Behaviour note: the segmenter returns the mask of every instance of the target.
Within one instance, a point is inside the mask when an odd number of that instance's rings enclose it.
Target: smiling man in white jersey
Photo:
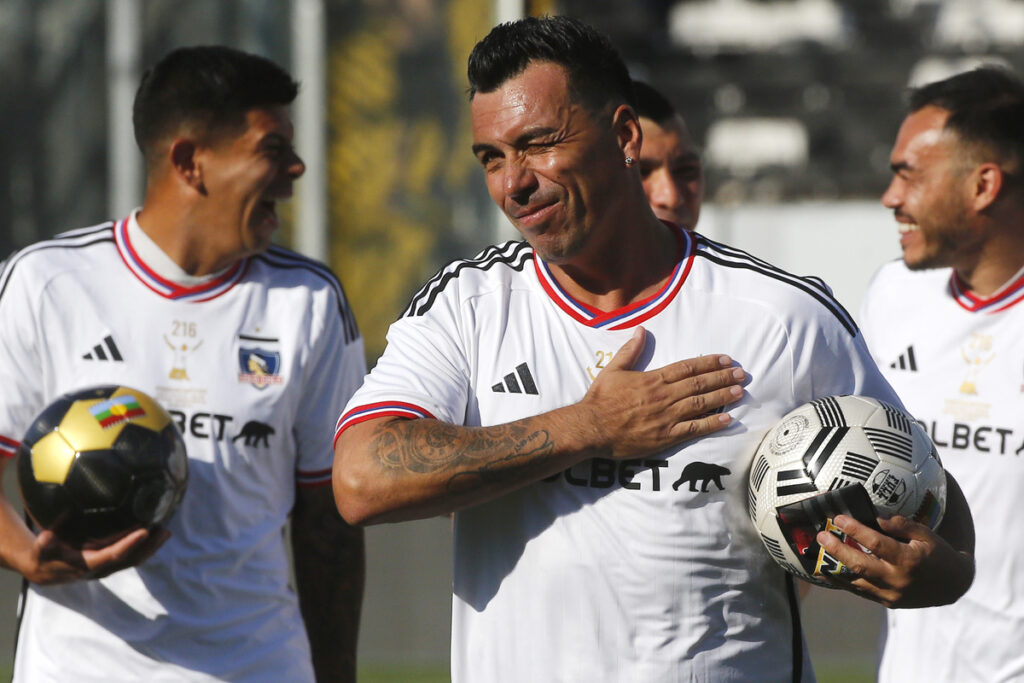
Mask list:
[[[287,110],[298,85],[270,60],[223,47],[192,47],[171,52],[144,75],[134,105],[135,134],[146,161],[147,185],[143,207],[122,219],[63,234],[14,253],[0,271],[0,444],[5,466],[34,415],[60,394],[92,385],[123,384],[145,390],[170,410],[185,438],[189,459],[189,486],[167,534],[139,530],[108,547],[79,552],[24,524],[6,500],[0,510],[0,562],[26,577],[14,672],[16,681],[314,681],[354,680],[356,640],[364,574],[363,534],[338,516],[329,487],[332,456],[329,425],[365,375],[362,341],[340,284],[325,266],[272,244],[279,201],[288,200],[304,166],[292,147],[293,129]],[[290,516],[297,597],[291,587],[284,529]]]
[[[814,679],[800,627],[793,580],[774,564],[753,532],[745,511],[744,469],[761,435],[793,406],[828,394],[863,393],[898,402],[871,360],[851,319],[819,281],[792,276],[748,255],[657,219],[648,204],[637,167],[642,138],[627,69],[606,38],[567,16],[500,24],[475,47],[469,61],[474,148],[490,193],[526,241],[499,245],[445,267],[415,295],[404,315],[390,329],[386,352],[338,421],[334,492],[343,515],[353,523],[375,523],[455,512],[452,672],[453,681],[806,681]],[[888,529],[912,535],[913,543],[900,543],[841,517],[838,523],[877,551],[873,557],[823,538],[857,573],[849,588],[894,605],[952,600],[964,590],[971,564],[946,541],[907,520],[894,520]],[[953,500],[950,521],[962,520],[966,510]],[[922,597],[922,579],[943,590]]]
[[[1024,680],[1024,571],[1024,542],[1015,530],[1024,483],[1024,236],[1024,126],[1024,85],[1016,75],[988,66],[913,90],[908,113],[900,128],[891,154],[893,178],[881,202],[895,213],[904,258],[881,267],[865,295],[861,319],[872,354],[913,415],[924,424],[938,447],[944,466],[959,480],[976,520],[977,576],[969,591],[955,604],[932,609],[889,612],[879,677],[885,683],[920,680],[990,683]]]

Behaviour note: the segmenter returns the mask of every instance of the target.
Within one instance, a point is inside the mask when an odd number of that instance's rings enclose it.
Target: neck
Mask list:
[[[221,254],[211,243],[209,232],[210,222],[204,220],[200,212],[186,202],[149,193],[137,218],[139,226],[162,251],[187,274],[200,277],[219,272],[238,260],[238,256]]]
[[[1024,237],[1015,226],[1015,230],[1004,230],[988,239],[978,251],[954,266],[960,280],[974,293],[983,297],[990,296],[1009,282],[1024,266]]]
[[[621,226],[612,243],[596,245],[585,254],[569,263],[548,265],[552,274],[562,288],[576,300],[602,311],[615,310],[646,298],[659,290],[669,278],[677,261],[679,239],[675,232],[651,214],[646,212],[636,218],[635,224]]]

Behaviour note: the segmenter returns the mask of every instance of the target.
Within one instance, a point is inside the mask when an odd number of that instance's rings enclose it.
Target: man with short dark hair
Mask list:
[[[645,193],[656,217],[673,222],[688,230],[696,228],[704,195],[705,183],[700,153],[684,120],[668,99],[646,82],[634,81],[636,100],[635,111],[639,118],[643,139],[638,163]]]
[[[123,384],[144,390],[168,408],[185,437],[189,460],[188,490],[167,531],[139,529],[105,548],[79,550],[25,524],[5,499],[0,507],[0,563],[26,577],[14,673],[16,681],[313,681],[354,680],[356,639],[363,588],[363,534],[338,516],[330,491],[331,443],[323,422],[333,419],[366,373],[362,341],[340,284],[325,266],[272,244],[279,202],[288,200],[305,167],[292,146],[293,130],[287,107],[297,94],[297,83],[272,61],[228,48],[206,46],[175,49],[144,75],[135,100],[134,129],[147,165],[144,206],[124,219],[62,234],[14,253],[0,271],[0,349],[0,453],[11,457],[33,416],[63,392],[100,384]],[[284,530],[290,515],[297,597],[291,588]]]
[[[774,564],[746,517],[745,473],[760,437],[793,407],[823,396],[856,392],[899,403],[868,355],[855,324],[818,280],[795,277],[736,250],[659,220],[650,209],[637,166],[642,137],[627,69],[606,38],[571,17],[529,18],[495,27],[474,49],[469,60],[474,150],[491,196],[526,240],[487,248],[474,259],[453,261],[423,287],[389,333],[387,350],[339,419],[334,479],[338,509],[352,523],[376,523],[455,512],[452,678],[456,681],[805,681],[814,679],[800,627],[794,580]],[[913,606],[954,600],[970,581],[969,549],[962,533],[947,532],[954,544],[903,517],[880,521],[883,530],[914,539],[906,544],[840,515],[836,524],[876,552],[870,556],[823,532],[817,540],[854,572],[844,587],[890,605]],[[947,522],[960,532],[967,513],[952,484]],[[680,485],[701,475],[702,487]]]
[[[1024,480],[1024,386],[1022,382],[1024,319],[1024,185],[1020,182],[1024,150],[1024,81],[1000,68],[984,67],[914,89],[890,157],[893,176],[881,202],[895,213],[904,258],[881,267],[866,293],[861,318],[870,348],[887,378],[934,439],[947,470],[955,475],[977,518],[977,575],[969,591],[955,604],[923,610],[889,612],[879,675],[881,681],[931,680],[992,682],[1024,679],[1024,572],[1024,544],[1015,530]]]

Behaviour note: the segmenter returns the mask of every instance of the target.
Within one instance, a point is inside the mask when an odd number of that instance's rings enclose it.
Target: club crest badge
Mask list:
[[[238,382],[249,384],[261,390],[271,385],[282,384],[284,380],[280,373],[281,367],[281,357],[278,351],[261,347],[244,345],[239,347],[238,354],[239,369]]]

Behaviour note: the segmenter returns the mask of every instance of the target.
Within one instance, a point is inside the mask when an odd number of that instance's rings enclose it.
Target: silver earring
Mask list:
[[[625,157],[625,163],[628,167],[634,163],[634,158],[630,156],[626,156],[628,157]]]

